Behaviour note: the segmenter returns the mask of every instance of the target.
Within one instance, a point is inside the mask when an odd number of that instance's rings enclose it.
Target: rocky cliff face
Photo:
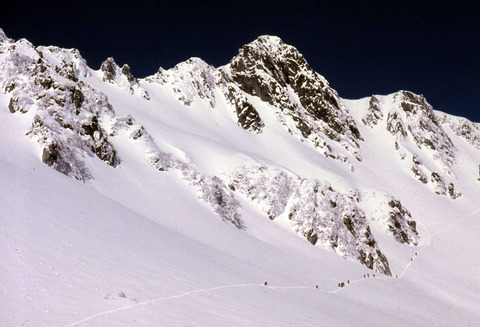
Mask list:
[[[76,49],[67,50],[54,47],[36,47],[26,40],[11,41],[0,29],[0,86],[8,101],[4,109],[11,111],[13,120],[22,115],[31,121],[25,134],[38,144],[40,151],[39,159],[57,171],[85,182],[95,180],[85,158],[96,158],[113,169],[121,169],[122,155],[114,145],[123,140],[122,146],[134,149],[159,174],[173,174],[196,194],[200,201],[207,203],[218,217],[240,229],[247,229],[241,218],[242,200],[260,208],[266,219],[287,221],[293,231],[315,246],[330,249],[346,259],[356,261],[373,270],[390,275],[389,263],[372,231],[374,225],[397,241],[407,246],[417,246],[421,237],[417,230],[415,218],[395,194],[362,191],[350,185],[347,189],[337,180],[349,180],[354,173],[354,166],[362,164],[362,147],[368,147],[358,127],[364,125],[363,131],[381,132],[382,141],[389,142],[410,175],[434,193],[454,199],[462,195],[455,187],[456,176],[455,171],[457,148],[452,140],[453,136],[459,137],[474,148],[480,149],[480,125],[467,120],[435,112],[424,97],[403,90],[389,96],[372,96],[366,103],[360,119],[355,120],[337,93],[324,78],[313,70],[297,49],[284,43],[277,37],[263,36],[242,48],[229,64],[219,68],[212,67],[198,58],[192,58],[168,70],[160,69],[156,74],[144,79],[135,79],[127,65],[120,67],[109,57],[98,71],[91,70]],[[259,140],[271,125],[280,126],[274,133],[299,141],[329,164],[325,171],[339,166],[339,179],[331,182],[322,176],[314,178],[295,173],[279,165],[270,165],[253,157],[248,160],[251,164],[228,168],[216,175],[206,173],[187,154],[180,156],[159,145],[162,140],[157,139],[132,115],[119,115],[99,85],[105,85],[135,100],[138,105],[158,101],[158,107],[174,102],[189,110],[205,110],[209,112],[225,112],[244,132]],[[166,100],[155,98],[148,93],[159,89]]]
[[[278,37],[270,36],[262,36],[253,42],[244,46],[228,65],[222,69],[225,79],[233,82],[239,86],[241,90],[250,95],[258,97],[275,108],[277,117],[288,129],[290,133],[310,143],[321,150],[326,156],[344,161],[348,160],[346,156],[338,153],[331,148],[331,143],[338,144],[346,150],[348,154],[360,161],[359,144],[362,138],[354,120],[345,109],[336,91],[331,88],[325,78],[314,71],[297,49],[282,42]]]

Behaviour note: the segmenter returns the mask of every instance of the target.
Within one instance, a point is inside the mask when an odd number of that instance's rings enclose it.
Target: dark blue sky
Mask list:
[[[0,25],[9,37],[16,39],[24,37],[36,45],[54,45],[78,48],[91,67],[97,69],[106,57],[111,56],[120,64],[128,63],[136,77],[143,77],[155,73],[159,67],[168,68],[195,55],[215,66],[226,64],[237,53],[239,48],[262,34],[276,35],[299,49],[313,68],[326,77],[343,98],[356,98],[377,94],[387,94],[403,88],[425,95],[435,109],[467,117],[480,123],[480,6],[474,1],[307,1],[176,1],[119,1],[106,4],[100,1],[47,1],[24,2],[16,0],[2,6],[0,13]]]

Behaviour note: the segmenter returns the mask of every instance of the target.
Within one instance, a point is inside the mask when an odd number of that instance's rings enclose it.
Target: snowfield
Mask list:
[[[423,97],[404,91],[356,100],[341,99],[322,76],[312,71],[301,55],[275,37],[263,36],[243,48],[230,64],[216,69],[196,58],[144,79],[135,79],[127,69],[108,59],[99,71],[91,70],[76,51],[48,47],[35,47],[25,40],[11,41],[0,31],[0,234],[0,326],[393,326],[480,326],[480,171],[480,124],[433,110]]]

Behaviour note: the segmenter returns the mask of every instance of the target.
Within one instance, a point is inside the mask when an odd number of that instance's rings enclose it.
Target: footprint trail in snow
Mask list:
[[[426,249],[432,245],[432,238],[440,235],[453,226],[476,213],[480,212],[480,208],[462,216],[453,222],[432,235],[429,232],[422,223],[420,223],[426,231],[428,238],[427,245],[417,251],[415,255],[415,260],[413,256],[398,277],[376,276],[378,277],[361,278],[353,280],[349,280],[343,287],[339,287],[333,290],[327,290],[318,288],[314,286],[266,286],[262,284],[238,284],[221,286],[209,288],[199,289],[181,293],[176,295],[167,296],[135,303],[96,313],[71,323],[64,325],[64,327],[74,327],[98,317],[113,313],[127,310],[159,302],[180,298],[187,296],[212,291],[237,288],[254,287],[258,287],[276,290],[301,289],[311,289],[331,294],[336,293],[344,289],[353,284],[372,279],[380,279],[384,280],[402,278],[407,271],[415,261],[416,258]]]

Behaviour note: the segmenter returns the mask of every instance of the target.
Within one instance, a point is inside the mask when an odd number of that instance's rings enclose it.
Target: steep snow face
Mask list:
[[[233,325],[315,325],[327,316],[333,325],[348,313],[348,326],[360,322],[370,326],[379,311],[389,313],[380,325],[413,325],[422,320],[436,325],[458,321],[473,323],[480,321],[471,285],[477,285],[475,253],[461,260],[478,243],[477,200],[480,195],[480,125],[434,111],[423,97],[406,91],[356,100],[341,99],[322,76],[313,71],[299,52],[276,37],[264,36],[243,47],[228,65],[216,69],[196,57],[140,80],[132,76],[127,65],[120,67],[109,57],[98,71],[91,70],[76,50],[34,46],[26,40],[12,41],[0,29],[0,121],[2,134],[0,166],[3,207],[7,213],[1,216],[7,237],[1,237],[2,261],[2,306],[14,312],[5,325],[22,325],[25,313],[34,312],[31,325],[110,325],[110,319],[117,319],[113,325],[122,325],[132,309],[142,325],[176,325],[190,322],[205,325],[229,325],[225,317],[238,317]],[[258,288],[259,280],[301,290],[292,302],[290,293],[267,296],[274,314],[267,316],[256,305],[276,288]],[[218,299],[202,297],[200,303],[187,297],[219,291]],[[229,312],[207,317],[200,313],[220,308]],[[175,307],[170,300],[182,297],[187,302],[183,308]],[[421,252],[426,260],[415,268],[414,259]],[[161,314],[146,305],[162,302]],[[367,279],[373,270],[382,276],[374,281]],[[392,301],[403,309],[391,313]],[[27,275],[24,286],[18,276]],[[435,312],[447,312],[440,320]],[[454,260],[455,268],[443,264]],[[353,310],[360,302],[362,310]],[[255,318],[244,313],[256,312]]]
[[[1,43],[6,42],[12,42],[12,39],[8,38],[3,30],[4,29],[0,29],[0,41]]]
[[[238,211],[240,205],[231,192],[219,178],[215,177],[211,177],[201,173],[192,162],[186,162],[170,153],[161,150],[143,126],[138,125],[131,116],[121,118],[117,118],[110,133],[112,137],[121,137],[127,140],[130,146],[142,150],[140,154],[151,165],[159,172],[167,171],[172,172],[185,182],[192,187],[198,198],[210,204],[216,214],[223,220],[231,223],[238,228],[243,228]]]
[[[32,126],[27,134],[36,139],[42,149],[42,161],[58,171],[84,181],[94,177],[84,159],[93,154],[113,168],[121,165],[121,156],[115,146],[137,148],[136,153],[158,173],[174,174],[187,184],[197,197],[210,205],[216,215],[240,229],[244,228],[237,193],[262,206],[264,213],[272,220],[281,215],[288,217],[290,228],[313,244],[332,249],[345,258],[357,261],[370,268],[387,275],[391,274],[387,258],[381,251],[360,205],[361,194],[355,189],[340,190],[329,182],[321,179],[307,179],[284,170],[256,164],[251,168],[237,166],[217,176],[206,175],[185,153],[178,155],[160,147],[156,139],[132,115],[136,114],[132,107],[122,108],[122,112],[130,112],[125,116],[117,115],[105,94],[97,89],[108,83],[118,92],[125,92],[142,106],[152,103],[146,89],[131,74],[127,64],[121,68],[109,57],[97,72],[91,72],[77,50],[65,50],[54,47],[44,47],[39,50],[25,40],[15,41],[4,39],[3,63],[4,91],[10,95],[9,108],[12,113],[32,113]],[[290,118],[301,126],[308,126],[309,132],[300,128],[305,141],[311,133],[316,138],[325,138],[324,144],[335,142],[360,160],[359,143],[361,137],[354,121],[335,92],[324,78],[312,70],[299,52],[276,37],[264,36],[244,47],[228,66],[216,69],[198,58],[192,58],[167,71],[160,69],[156,75],[144,80],[153,87],[163,89],[162,100],[171,97],[182,105],[197,110],[205,106],[211,110],[225,110],[235,113],[240,126],[251,132],[262,133],[265,124],[255,106],[259,108],[257,97],[266,102],[261,110],[274,110],[275,122],[281,126]],[[399,201],[391,197],[388,206],[380,207],[387,228],[384,232],[391,233],[398,242],[416,246],[419,237],[415,229],[415,221]],[[373,126],[383,117],[380,101],[372,96],[363,123]],[[404,91],[402,99],[396,95],[393,102],[403,108],[414,103],[431,114],[431,109],[424,100]],[[446,187],[440,175],[431,173],[437,192],[455,194],[452,187]],[[391,133],[398,130],[403,138],[403,121],[396,122],[400,129],[393,129],[387,117],[387,130]],[[334,147],[328,145],[324,153],[329,157],[333,156]],[[413,132],[413,123],[404,129]],[[421,140],[420,136],[415,133],[415,140]],[[345,155],[342,160],[348,162]]]
[[[198,58],[192,58],[168,70],[159,69],[158,73],[143,80],[133,77],[127,64],[120,67],[109,57],[97,71],[90,70],[76,49],[68,50],[52,47],[35,47],[26,40],[12,41],[2,34],[1,43],[1,61],[2,87],[8,97],[8,107],[11,113],[30,117],[31,127],[25,132],[40,145],[42,161],[56,170],[83,181],[94,180],[100,177],[90,170],[94,156],[110,167],[128,171],[121,157],[129,157],[131,148],[139,160],[148,164],[154,174],[168,174],[177,178],[199,199],[208,204],[216,216],[244,230],[242,199],[246,199],[250,205],[259,206],[264,215],[272,220],[286,221],[291,230],[315,245],[333,250],[342,257],[359,262],[371,269],[389,275],[391,271],[388,260],[371,228],[372,224],[399,243],[410,246],[417,246],[421,237],[416,228],[415,218],[396,195],[373,191],[380,197],[373,197],[361,187],[362,177],[356,176],[349,158],[356,158],[355,165],[372,166],[378,162],[362,162],[362,147],[367,148],[357,124],[362,124],[375,139],[390,141],[401,167],[435,193],[455,199],[463,195],[454,186],[457,148],[442,126],[447,126],[472,144],[476,145],[478,125],[445,117],[440,120],[423,97],[404,91],[387,96],[373,96],[367,101],[349,102],[347,107],[323,77],[312,70],[299,52],[276,37],[264,36],[244,46],[228,65],[217,69]],[[220,117],[236,123],[249,133],[228,138],[228,130],[211,135],[226,137],[225,147],[231,146],[243,159],[215,174],[208,174],[175,142],[189,133],[170,117],[180,114],[201,119],[202,137],[217,129]],[[283,141],[299,140],[299,152],[320,165],[315,167],[314,178],[295,173],[284,167],[282,158],[252,155],[251,145],[282,148]],[[160,138],[167,135],[145,119],[145,113],[155,113],[163,110],[157,121],[173,131],[168,141]],[[212,160],[222,160],[222,156],[211,150]],[[327,169],[335,179],[331,181],[322,176]],[[318,160],[318,149],[326,158]],[[118,103],[114,109],[109,98]],[[294,162],[303,163],[301,156]]]

